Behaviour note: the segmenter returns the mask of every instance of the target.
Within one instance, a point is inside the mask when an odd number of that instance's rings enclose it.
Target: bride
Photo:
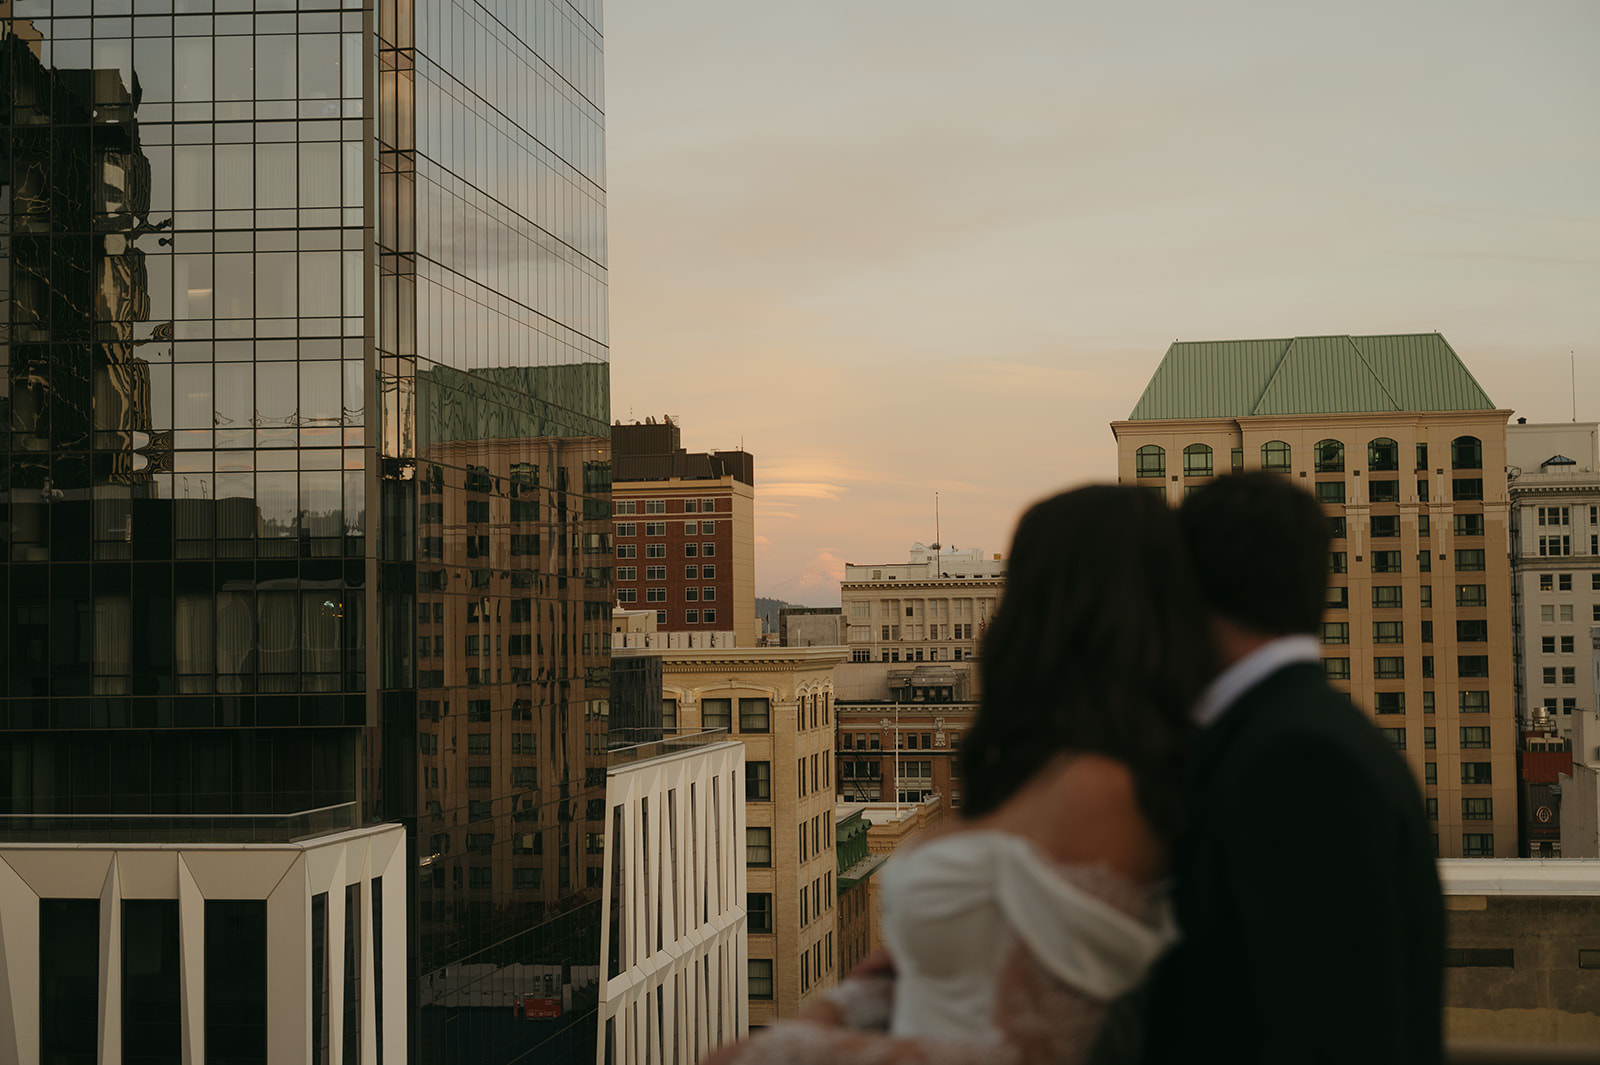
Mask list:
[[[1206,679],[1210,661],[1199,601],[1175,516],[1145,488],[1094,486],[1058,495],[1030,508],[1015,533],[1004,600],[982,640],[980,711],[963,744],[964,805],[956,825],[904,849],[879,873],[881,934],[887,956],[870,959],[804,1014],[704,1060],[717,1064],[784,1063],[823,1065],[1081,1062],[1089,1052],[1110,1000],[1135,986],[1175,935],[1163,885],[1171,842],[1181,822],[1179,791],[1190,728],[1187,714]]]

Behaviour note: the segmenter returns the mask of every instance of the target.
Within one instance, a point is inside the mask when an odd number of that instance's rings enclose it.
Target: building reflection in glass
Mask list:
[[[545,429],[523,408],[506,408],[495,425],[492,381],[521,380],[530,389],[509,394],[524,401],[548,374],[467,374],[438,368],[418,374],[419,452],[414,476],[385,483],[385,491],[416,506],[414,615],[386,598],[387,648],[414,652],[420,981],[419,1040],[429,1061],[487,1052],[511,1055],[534,1045],[552,1060],[592,1060],[598,980],[610,611],[609,440],[602,436],[488,435]],[[384,694],[392,708],[410,698],[411,688]],[[403,634],[414,617],[413,639]]]

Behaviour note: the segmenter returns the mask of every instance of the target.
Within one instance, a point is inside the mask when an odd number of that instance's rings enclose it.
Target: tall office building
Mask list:
[[[0,810],[10,878],[0,896],[12,1040],[24,1057],[84,1061],[85,1015],[102,1053],[202,1055],[215,1038],[239,1061],[325,1061],[341,1045],[347,1060],[441,1062],[593,1059],[597,1026],[601,853],[586,841],[603,832],[610,542],[602,41],[599,0],[377,3],[7,0],[0,8],[0,298],[5,372],[0,390]],[[220,878],[187,849],[290,847],[306,865],[305,900],[276,895],[266,862],[235,861]],[[261,977],[230,986],[212,966],[235,956],[264,959]],[[241,1034],[213,1030],[228,1015],[260,1020]],[[151,839],[177,846],[181,860],[138,852]],[[104,862],[73,859],[68,844],[100,848]],[[30,990],[42,958],[64,970]],[[531,996],[547,1004],[534,1016],[511,1007]],[[302,936],[312,962],[279,948]],[[249,901],[268,909],[233,912],[210,907]]]
[[[1572,735],[1574,715],[1596,710],[1589,674],[1589,631],[1600,622],[1600,428],[1594,423],[1519,424],[1507,429],[1517,663],[1518,711],[1523,722],[1546,721],[1564,736]]]
[[[1174,505],[1209,478],[1229,470],[1264,469],[1288,476],[1323,502],[1333,526],[1328,605],[1322,635],[1327,676],[1368,711],[1412,766],[1423,785],[1441,857],[1514,857],[1517,853],[1516,760],[1505,424],[1510,412],[1496,408],[1443,337],[1427,335],[1347,336],[1172,344],[1128,420],[1114,422],[1120,482],[1147,486]],[[1314,846],[1319,827],[1304,827]]]
[[[754,568],[753,457],[743,450],[694,453],[682,448],[680,427],[670,419],[612,426],[614,464],[616,595],[621,606],[656,610],[658,632],[691,634],[693,646],[706,646],[726,640],[712,634],[732,632],[735,646],[754,647],[757,641]]]

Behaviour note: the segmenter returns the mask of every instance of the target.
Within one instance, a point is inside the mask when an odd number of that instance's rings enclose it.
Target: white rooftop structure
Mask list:
[[[959,549],[919,543],[911,545],[907,563],[871,564],[866,565],[847,563],[844,580],[845,584],[884,581],[922,581],[944,579],[997,579],[1005,577],[1006,562],[1000,555],[986,556],[980,549]]]
[[[1437,864],[1445,895],[1515,895],[1600,896],[1600,860],[1574,859],[1467,859],[1441,859]]]
[[[1600,424],[1592,422],[1563,422],[1559,423],[1517,423],[1507,427],[1507,461],[1513,479],[1528,475],[1552,474],[1568,476],[1583,474],[1592,479],[1600,468]]]

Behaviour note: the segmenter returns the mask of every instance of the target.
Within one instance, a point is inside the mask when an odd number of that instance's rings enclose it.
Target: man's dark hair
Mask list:
[[[1214,613],[1251,631],[1272,635],[1318,634],[1325,606],[1328,569],[1329,522],[1322,508],[1311,495],[1281,475],[1262,471],[1227,475],[1204,485],[1184,500],[1178,515],[1203,598]]]

